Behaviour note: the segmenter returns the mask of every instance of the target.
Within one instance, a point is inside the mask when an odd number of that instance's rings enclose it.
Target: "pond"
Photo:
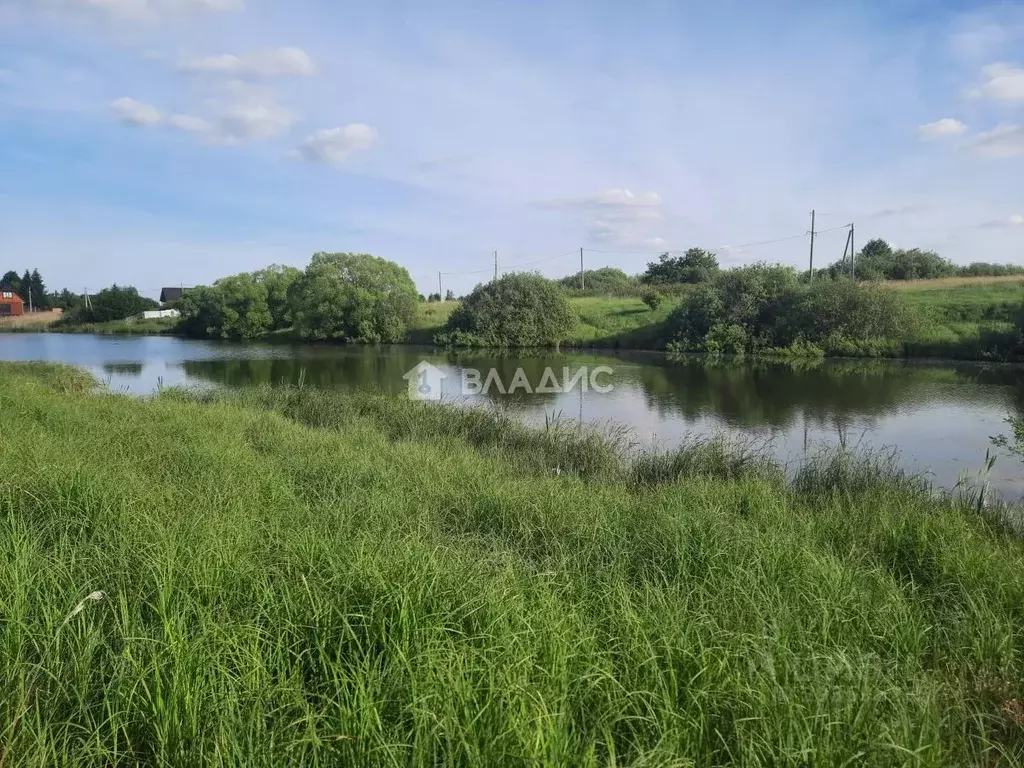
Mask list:
[[[335,389],[368,388],[397,393],[437,376],[443,399],[466,403],[501,402],[518,412],[526,422],[542,424],[553,416],[593,424],[626,426],[640,445],[668,448],[693,435],[726,434],[760,442],[782,461],[795,462],[824,444],[877,449],[897,449],[906,468],[928,472],[936,485],[951,488],[962,474],[978,475],[992,436],[1007,431],[1006,416],[1024,414],[1024,367],[967,363],[886,361],[717,362],[697,357],[674,362],[656,354],[579,352],[522,354],[455,353],[416,347],[360,347],[195,341],[163,337],[117,337],[47,334],[0,334],[0,360],[49,360],[88,368],[115,391],[145,395],[162,386],[279,384],[292,383]],[[992,475],[993,486],[1007,499],[1024,497],[1024,465],[1010,456],[999,456]],[[423,361],[435,367],[422,376],[404,377]],[[477,382],[466,394],[462,381]]]

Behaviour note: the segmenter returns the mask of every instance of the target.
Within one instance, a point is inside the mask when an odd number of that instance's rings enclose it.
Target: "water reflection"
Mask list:
[[[1024,368],[998,365],[888,361],[750,361],[741,363],[694,357],[671,360],[651,354],[450,352],[410,347],[342,347],[326,345],[235,344],[162,338],[131,339],[44,334],[0,336],[0,359],[64,361],[91,369],[118,391],[145,394],[162,385],[219,385],[236,386],[296,384],[329,389],[360,388],[400,394],[408,387],[404,375],[423,359],[445,371],[444,397],[462,400],[461,377],[466,368],[478,369],[484,378],[491,367],[507,386],[520,369],[534,388],[549,367],[561,383],[564,370],[611,366],[614,391],[606,395],[577,389],[569,393],[500,394],[496,388],[468,403],[501,402],[519,411],[524,419],[538,424],[553,413],[591,423],[610,421],[631,427],[642,444],[668,446],[690,433],[732,432],[771,440],[780,459],[790,460],[823,441],[898,447],[909,465],[932,470],[939,485],[952,486],[961,472],[980,468],[991,436],[1004,430],[1008,413],[1024,414]],[[1009,494],[1024,495],[1024,465],[1005,457],[996,464],[996,485]]]

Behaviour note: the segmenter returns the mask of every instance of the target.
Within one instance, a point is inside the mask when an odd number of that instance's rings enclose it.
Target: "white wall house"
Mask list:
[[[168,310],[157,310],[147,311],[131,317],[130,320],[144,320],[168,318],[176,318],[180,317],[180,312],[175,309],[170,309]]]

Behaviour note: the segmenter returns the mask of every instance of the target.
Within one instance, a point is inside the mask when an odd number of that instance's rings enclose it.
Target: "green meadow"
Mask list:
[[[1024,764],[1024,579],[1018,509],[981,503],[976,492],[942,496],[880,457],[825,453],[790,473],[736,444],[692,443],[673,453],[629,457],[623,435],[582,432],[559,422],[531,431],[500,411],[463,411],[377,395],[282,387],[200,393],[171,390],[140,400],[98,391],[73,368],[0,363],[0,729],[0,765],[344,765],[927,766]]]

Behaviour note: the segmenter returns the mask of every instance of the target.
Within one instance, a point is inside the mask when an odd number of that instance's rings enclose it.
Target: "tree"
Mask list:
[[[176,305],[181,314],[180,331],[190,336],[229,339],[253,339],[271,330],[286,327],[290,317],[288,294],[291,286],[301,274],[297,268],[274,266],[251,273],[241,273],[217,280],[212,286],[200,286],[186,292]]]
[[[49,306],[55,308],[60,308],[66,312],[83,305],[84,301],[82,296],[71,292],[66,288],[59,292],[55,292],[49,295],[48,302]]]
[[[860,280],[899,280],[932,279],[954,276],[961,273],[962,269],[933,251],[916,248],[895,250],[883,239],[873,239],[867,243],[856,258],[856,277]],[[834,277],[846,272],[846,268],[838,262],[829,267],[827,271]]]
[[[254,280],[266,288],[266,301],[271,319],[271,328],[276,329],[282,329],[290,326],[292,321],[288,295],[292,285],[302,276],[302,271],[294,267],[277,265],[275,264],[251,274]]]
[[[453,301],[455,300],[455,296],[454,292],[450,289],[446,291],[445,297],[445,301]]]
[[[690,248],[682,256],[672,257],[668,252],[661,255],[658,262],[649,263],[646,271],[641,278],[642,282],[649,284],[698,283],[710,280],[719,273],[719,264],[715,253],[698,248]]]
[[[316,253],[301,277],[293,283],[289,296],[289,302],[296,329],[304,339],[337,339],[373,343],[402,341],[415,316],[418,299],[416,287],[406,269],[393,262],[367,254],[335,253]]]
[[[51,307],[49,296],[46,290],[46,286],[38,269],[34,269],[31,274],[31,280],[30,282],[34,299],[34,305],[36,309],[41,309],[45,310]]]
[[[434,338],[438,344],[454,346],[529,347],[557,346],[571,332],[576,319],[565,293],[558,284],[537,274],[513,273],[476,287],[451,314],[446,329]]]
[[[99,323],[125,319],[145,311],[159,308],[158,302],[140,295],[135,287],[119,286],[115,284],[91,296],[89,309],[81,306],[65,316],[65,322]]]
[[[6,272],[0,280],[0,284],[9,286],[13,292],[21,294],[21,279],[15,271],[13,270]]]
[[[25,303],[26,311],[30,305],[34,308],[35,304],[35,294],[33,288],[31,276],[31,272],[26,269],[20,280],[20,294]]]

